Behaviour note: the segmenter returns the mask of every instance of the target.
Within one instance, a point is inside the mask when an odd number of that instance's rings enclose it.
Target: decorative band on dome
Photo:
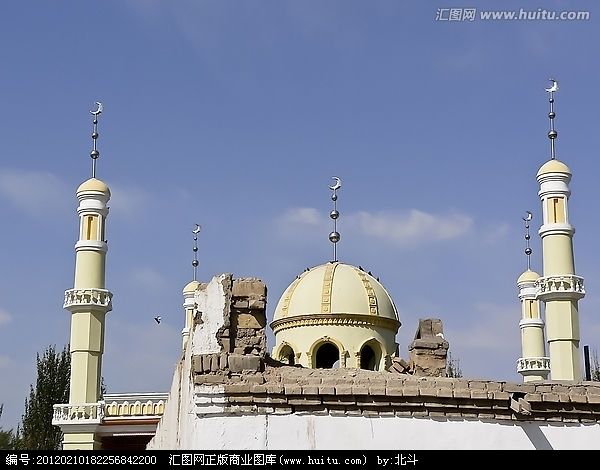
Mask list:
[[[368,299],[369,313],[372,315],[379,315],[378,309],[377,298],[369,280],[366,273],[360,270],[356,269],[355,270],[362,282]]]
[[[323,284],[321,300],[321,313],[331,313],[331,299],[333,280],[334,273],[335,269],[338,265],[338,263],[329,263],[326,267],[323,280]]]
[[[300,282],[302,276],[298,276],[292,283],[287,290],[284,298],[282,307],[281,312],[282,317],[287,317],[291,298],[296,288]]]

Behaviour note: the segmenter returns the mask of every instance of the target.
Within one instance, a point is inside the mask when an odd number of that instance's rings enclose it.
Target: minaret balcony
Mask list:
[[[70,289],[65,291],[65,295],[63,308],[71,311],[76,310],[94,309],[95,310],[101,309],[107,312],[112,310],[112,293],[106,289],[90,288],[85,289]]]
[[[584,280],[582,277],[574,275],[562,275],[558,276],[549,276],[541,277],[535,282],[538,289],[537,298],[544,301],[553,300],[579,300],[585,296]]]
[[[550,361],[549,357],[530,357],[528,358],[519,358],[517,362],[517,372],[523,375],[547,375],[550,371]]]
[[[96,402],[98,403],[74,404],[55,404],[53,414],[52,424],[57,426],[69,424],[100,424],[104,416],[104,402]]]

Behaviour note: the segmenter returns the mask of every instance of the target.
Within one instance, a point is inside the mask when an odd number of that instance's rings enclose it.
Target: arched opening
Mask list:
[[[318,349],[316,353],[315,363],[315,367],[318,368],[330,369],[335,367],[339,367],[340,355],[338,348],[334,344],[329,342],[324,342]]]
[[[377,358],[375,353],[372,348],[368,345],[364,345],[361,350],[360,357],[360,364],[362,369],[373,370],[377,370]]]
[[[286,344],[280,350],[279,354],[279,358],[278,358],[280,362],[290,365],[295,365],[295,354],[293,350],[290,346]]]

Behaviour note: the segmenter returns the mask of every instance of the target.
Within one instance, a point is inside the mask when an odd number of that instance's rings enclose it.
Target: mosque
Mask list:
[[[301,271],[279,298],[270,323],[266,317],[267,288],[261,280],[222,274],[205,283],[196,280],[197,248],[194,244],[194,278],[183,288],[182,352],[168,393],[99,394],[106,316],[111,309],[112,294],[105,286],[105,268],[108,246],[104,235],[111,193],[107,185],[96,177],[98,122],[102,106],[93,111],[92,177],[77,188],[79,227],[73,288],[65,292],[64,308],[71,313],[71,374],[69,403],[55,405],[53,423],[64,431],[63,449],[347,449],[448,448],[517,449],[600,448],[600,384],[582,380],[578,303],[585,295],[583,279],[575,273],[573,242],[574,228],[570,223],[568,207],[571,170],[555,157],[554,94],[559,88],[554,80],[548,91],[551,156],[537,172],[542,213],[543,276],[528,268],[517,280],[521,310],[522,355],[516,362],[524,383],[446,377],[447,344],[440,319],[421,319],[407,362],[399,357],[396,335],[401,324],[393,299],[378,279],[360,267],[338,262],[336,247],[339,240],[337,198],[342,181],[335,177],[332,187],[332,261]],[[267,351],[266,327],[274,332],[275,346]],[[530,215],[525,219],[528,260],[530,255]]]

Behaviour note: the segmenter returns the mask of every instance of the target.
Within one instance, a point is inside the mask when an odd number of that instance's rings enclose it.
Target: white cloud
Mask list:
[[[110,206],[112,216],[113,215],[122,215],[129,218],[140,214],[146,204],[147,206],[150,196],[143,190],[138,188],[122,187],[118,185],[110,184],[111,195]]]
[[[285,212],[281,218],[280,223],[284,225],[292,224],[307,225],[313,225],[313,226],[321,224],[323,220],[321,213],[314,208],[292,208]]]
[[[31,171],[0,169],[0,195],[8,200],[17,208],[24,211],[30,215],[36,216],[64,211],[70,207],[69,200],[74,190],[70,191],[64,181],[52,173]]]
[[[0,309],[0,325],[11,322],[12,321],[12,317],[9,313],[2,309]]]
[[[411,244],[452,239],[457,238],[467,233],[471,228],[473,224],[472,218],[466,215],[458,213],[451,213],[443,215],[430,214],[416,209],[412,209],[406,213],[401,213],[386,211],[374,213],[363,211],[348,216],[349,223],[354,224],[365,235],[399,244]]]
[[[148,292],[162,291],[167,287],[168,283],[166,278],[159,272],[153,268],[149,267],[140,267],[134,269],[131,273],[131,280],[137,285],[145,290],[150,291]]]

